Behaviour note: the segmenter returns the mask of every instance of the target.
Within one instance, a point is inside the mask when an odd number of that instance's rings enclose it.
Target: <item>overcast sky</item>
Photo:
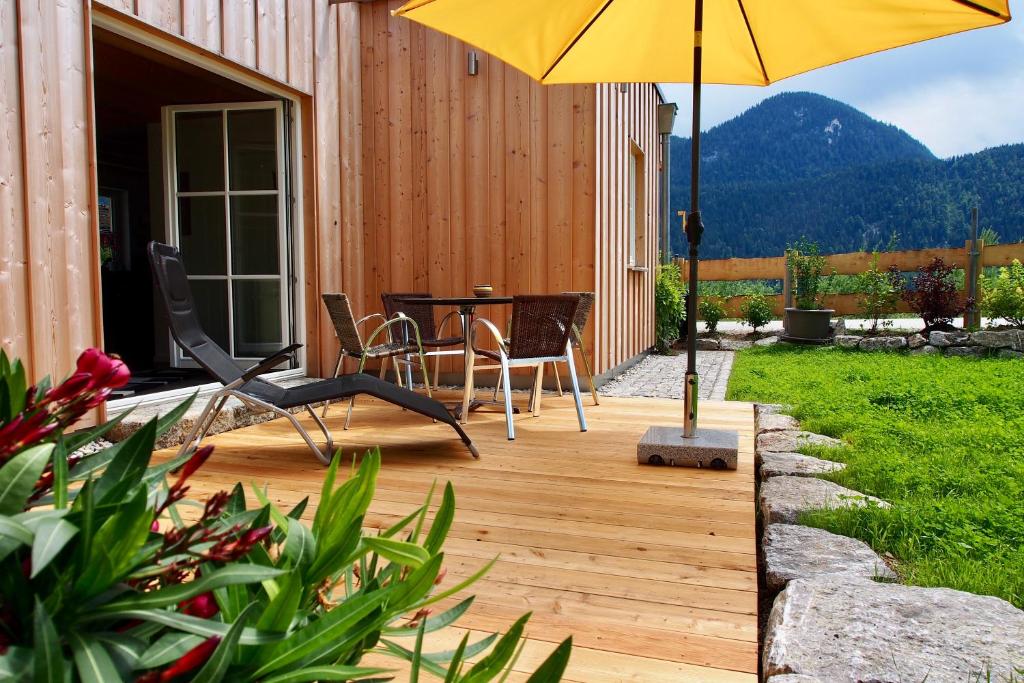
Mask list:
[[[942,158],[967,153],[1002,144],[1024,142],[1024,0],[1011,0],[1012,21],[1004,25],[942,38],[873,55],[787,79],[765,88],[749,86],[705,86],[702,93],[703,131],[737,115],[771,95],[788,91],[811,91],[848,103],[873,117],[903,128]],[[690,136],[690,85],[662,84],[668,98],[680,105],[674,133],[684,137]]]

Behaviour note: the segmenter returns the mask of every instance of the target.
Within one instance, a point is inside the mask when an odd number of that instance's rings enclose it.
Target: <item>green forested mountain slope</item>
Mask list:
[[[903,249],[963,244],[970,206],[979,205],[982,225],[992,227],[1005,242],[1024,239],[1024,144],[1010,145],[945,160],[935,158],[927,148],[900,129],[879,122],[842,103],[811,93],[785,93],[766,100],[739,116],[708,131],[702,137],[702,208],[706,229],[701,253],[709,258],[779,255],[788,244],[805,235],[820,242],[826,252],[840,252],[896,246]],[[672,137],[671,213],[689,206],[689,139]],[[684,236],[675,228],[672,245],[677,253],[684,251]]]

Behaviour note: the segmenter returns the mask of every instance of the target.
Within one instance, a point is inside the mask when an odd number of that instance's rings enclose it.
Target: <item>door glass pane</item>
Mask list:
[[[278,246],[278,226],[277,195],[248,195],[231,197],[230,201],[231,213],[231,231],[232,265],[233,275],[266,275],[279,273]]]
[[[223,135],[223,118],[220,110],[211,112],[180,112],[175,115],[176,128],[175,133],[178,191],[184,192],[207,191],[220,191],[224,190]]]
[[[269,355],[283,346],[281,338],[280,280],[233,280],[235,357],[259,358]]]
[[[222,348],[230,354],[228,328],[228,307],[227,280],[202,280],[190,279],[190,285],[200,323],[205,332]]]
[[[247,110],[229,111],[228,118],[229,171],[231,190],[277,190],[277,139],[276,110]]]
[[[211,197],[178,197],[179,242],[189,275],[226,275],[226,260],[224,200],[223,196]]]

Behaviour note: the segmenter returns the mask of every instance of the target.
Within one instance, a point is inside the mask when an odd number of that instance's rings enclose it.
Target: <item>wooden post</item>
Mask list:
[[[980,275],[980,257],[982,248],[978,236],[978,207],[971,207],[971,220],[969,238],[965,244],[966,259],[965,268],[965,290],[966,296],[971,303],[965,308],[963,324],[965,329],[980,327],[980,309],[978,303],[978,282]]]
[[[791,276],[791,272],[788,261],[788,249],[784,256],[783,298],[783,309],[793,307],[793,297]],[[783,315],[785,319],[785,310],[783,310]]]

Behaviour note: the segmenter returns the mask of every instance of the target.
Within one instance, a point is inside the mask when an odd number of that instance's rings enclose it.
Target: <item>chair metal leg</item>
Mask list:
[[[472,399],[474,386],[474,370],[475,358],[471,347],[466,348],[465,379],[464,392],[462,406],[461,422],[465,425],[468,421],[469,411]]]
[[[501,373],[503,377],[503,389],[505,401],[505,409],[507,425],[507,436],[509,440],[515,440],[515,435],[513,417],[513,410],[508,362],[502,353],[501,368]]]
[[[492,401],[497,402],[498,393],[502,387],[502,381],[503,381],[501,373],[499,371],[497,378],[496,383],[494,387]]]
[[[333,377],[337,378],[340,374],[343,362],[344,354],[343,349],[339,349],[336,365]],[[326,418],[330,404],[330,400],[325,401],[321,417]]]
[[[540,413],[540,408],[544,368],[545,364],[540,362],[537,367],[535,373],[535,378],[531,402],[532,413],[534,417],[539,417]]]
[[[583,410],[583,406],[576,372],[570,342],[566,348],[566,360],[569,371],[580,428],[581,432],[587,432],[587,426]]]
[[[436,392],[439,388],[439,378],[440,360],[440,356],[435,356],[434,371],[434,378],[433,383],[434,389]]]
[[[208,401],[198,420],[195,423],[187,438],[183,442],[177,454],[179,456],[183,455],[190,448],[197,447],[223,408],[228,396],[215,393]]]
[[[563,390],[561,385],[559,371],[558,372],[557,362],[552,362],[551,364],[559,397],[563,397]]]
[[[590,390],[595,405],[599,405],[599,400],[590,363],[585,349],[581,345],[580,350],[580,354],[582,357],[584,363],[584,367],[587,374]]]
[[[393,365],[396,377],[396,384],[400,387],[404,386],[402,377],[402,373],[400,365],[397,356],[392,356],[391,358]]]

